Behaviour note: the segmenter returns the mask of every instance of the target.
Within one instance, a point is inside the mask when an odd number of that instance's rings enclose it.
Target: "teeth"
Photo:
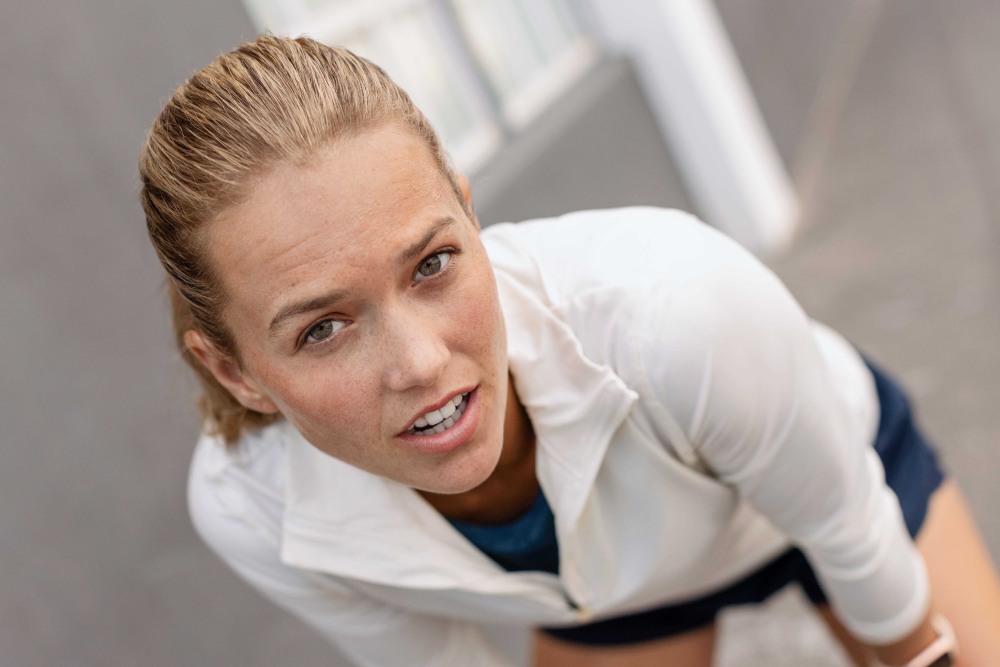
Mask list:
[[[443,432],[455,424],[464,411],[467,394],[455,397],[439,409],[426,414],[422,417],[417,419],[413,426],[408,432],[412,434],[421,434],[426,435]],[[419,431],[416,429],[424,429]]]

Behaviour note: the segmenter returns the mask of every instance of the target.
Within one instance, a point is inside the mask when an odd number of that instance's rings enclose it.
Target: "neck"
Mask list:
[[[446,495],[420,491],[421,495],[444,516],[458,520],[487,524],[503,523],[512,520],[529,509],[536,498],[539,488],[535,470],[535,434],[529,418],[514,389],[513,379],[509,377],[502,448],[499,462],[491,475],[480,485],[466,492]]]

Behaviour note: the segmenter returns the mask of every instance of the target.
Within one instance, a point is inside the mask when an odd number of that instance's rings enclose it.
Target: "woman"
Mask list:
[[[788,583],[800,582],[856,663],[985,665],[1000,661],[1000,586],[960,497],[909,420],[905,396],[836,334],[808,320],[774,276],[733,243],[681,213],[651,209],[596,211],[479,231],[466,181],[454,177],[434,132],[406,95],[376,67],[344,50],[266,36],[219,58],[178,89],[150,130],[141,160],[142,197],[150,235],[169,277],[178,347],[203,381],[206,430],[192,464],[189,498],[194,523],[208,544],[250,584],[318,629],[361,665],[506,665],[480,634],[483,624],[536,625],[535,665],[710,665],[716,613],[725,606],[762,600]],[[963,649],[956,659],[951,625]]]

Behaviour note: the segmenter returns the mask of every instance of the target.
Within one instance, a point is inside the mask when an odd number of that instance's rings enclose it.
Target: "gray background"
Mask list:
[[[196,390],[172,350],[158,267],[146,240],[136,194],[135,162],[142,135],[171,90],[196,68],[255,32],[238,0],[39,2],[0,5],[0,405],[0,665],[338,665],[323,642],[236,580],[197,540],[186,518],[183,495],[186,467],[198,425],[191,405]],[[802,231],[792,251],[773,264],[813,315],[835,326],[903,377],[953,473],[964,485],[994,555],[1000,554],[996,455],[1000,448],[1000,350],[994,341],[1000,318],[1000,188],[1000,91],[994,74],[1000,58],[1000,4],[987,0],[941,3],[930,0],[720,0],[719,7],[782,157],[789,166],[806,205]],[[484,222],[549,214],[577,208],[639,203],[688,206],[678,178],[627,64],[612,58],[472,180]],[[838,665],[818,626],[802,614],[794,592],[761,609],[733,611],[724,620],[719,665]]]

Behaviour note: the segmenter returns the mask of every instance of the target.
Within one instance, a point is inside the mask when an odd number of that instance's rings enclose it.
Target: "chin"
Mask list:
[[[439,471],[427,484],[418,486],[419,490],[442,495],[454,495],[471,491],[483,484],[494,472],[498,464],[500,456],[500,446],[492,448],[487,452],[476,452],[476,455],[463,460],[457,460],[445,464],[447,469]]]

